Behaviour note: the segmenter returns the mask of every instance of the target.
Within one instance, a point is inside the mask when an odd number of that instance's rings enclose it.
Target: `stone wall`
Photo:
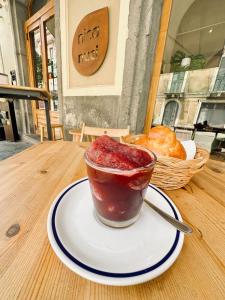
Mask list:
[[[210,68],[206,69],[202,69],[198,70],[188,71],[188,75],[184,91],[185,93],[189,94],[204,95],[204,96],[208,95],[213,78],[217,70],[217,68]]]
[[[91,126],[108,127],[117,127],[124,128],[130,125],[132,132],[139,133],[143,131],[146,113],[149,87],[150,77],[159,28],[162,5],[162,0],[130,0],[128,27],[128,38],[126,42],[125,62],[124,71],[122,92],[121,96],[86,96],[62,97],[61,78],[60,79],[61,69],[60,34],[60,30],[59,7],[59,0],[55,0],[55,14],[57,46],[58,81],[61,118],[65,128],[67,138],[71,138],[68,135],[68,130],[75,127],[79,127],[83,121]]]

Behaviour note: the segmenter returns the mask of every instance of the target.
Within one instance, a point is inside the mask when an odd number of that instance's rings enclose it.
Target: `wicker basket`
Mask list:
[[[183,160],[171,157],[158,157],[151,180],[151,183],[155,184],[156,186],[165,190],[172,190],[180,188],[184,186],[189,182],[193,175],[203,170],[204,166],[209,158],[209,152],[201,148],[197,148],[197,153],[196,151],[195,159],[191,160]],[[136,139],[140,137],[140,134],[135,136],[128,136],[123,138],[123,141],[128,144],[133,144]]]

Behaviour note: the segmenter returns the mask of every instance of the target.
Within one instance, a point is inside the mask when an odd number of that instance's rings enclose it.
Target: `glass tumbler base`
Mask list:
[[[103,224],[108,226],[111,227],[116,228],[120,228],[127,227],[133,224],[138,219],[139,215],[139,214],[133,218],[125,221],[114,221],[106,219],[105,218],[101,216],[95,211],[96,212],[94,212],[97,219],[98,220],[103,223]]]

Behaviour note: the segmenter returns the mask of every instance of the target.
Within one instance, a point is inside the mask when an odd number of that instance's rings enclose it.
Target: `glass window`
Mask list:
[[[180,93],[181,91],[184,79],[185,72],[177,72],[173,73],[173,75],[170,89],[170,93]]]
[[[44,26],[45,28],[45,32],[47,44],[47,64],[48,82],[49,90],[52,96],[52,100],[51,107],[52,110],[58,110],[58,95],[57,76],[57,72],[56,55],[55,34],[55,27],[54,16],[46,21]]]
[[[40,29],[38,28],[31,32],[30,31],[31,42],[32,52],[32,56],[33,60],[34,70],[35,86],[39,88],[42,88],[43,86],[43,81],[42,62],[41,41],[40,36]]]
[[[205,121],[207,121],[208,125],[212,127],[219,127],[224,128],[225,122],[225,103],[202,103],[198,119],[198,123],[202,123]]]
[[[225,0],[173,0],[163,57],[159,82],[158,87],[153,121],[153,125],[163,124],[173,126],[176,119],[176,127],[182,127],[193,128],[199,108],[199,102],[203,102],[199,117],[199,121],[205,121],[205,115],[212,124],[223,123],[225,113],[225,109],[224,105],[220,103],[222,99],[213,99],[214,104],[208,105],[204,104],[212,96],[212,92],[225,92]],[[167,102],[170,97],[177,100],[173,102]],[[215,100],[219,103],[215,105]],[[178,108],[180,112],[177,116]]]
[[[33,0],[31,6],[30,12],[31,16],[41,9],[49,0]]]
[[[214,90],[216,92],[225,91],[225,57],[223,57],[221,61],[220,68],[219,66],[219,71],[218,71],[215,83],[213,91]]]

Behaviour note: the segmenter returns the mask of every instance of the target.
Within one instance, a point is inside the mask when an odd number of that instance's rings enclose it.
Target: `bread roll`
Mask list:
[[[158,156],[166,156],[173,157],[185,160],[186,158],[186,153],[184,148],[180,142],[180,141],[176,139],[176,134],[171,129],[164,126],[156,126],[158,127],[151,128],[148,135],[144,135],[135,141],[135,144],[140,145],[152,151]]]

